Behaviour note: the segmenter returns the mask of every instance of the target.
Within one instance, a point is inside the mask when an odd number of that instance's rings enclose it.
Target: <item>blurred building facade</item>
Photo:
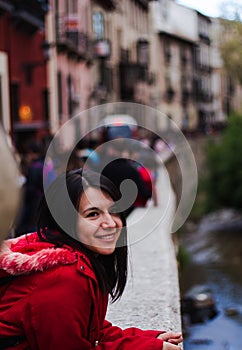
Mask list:
[[[18,149],[26,138],[38,138],[46,134],[55,134],[64,123],[93,106],[109,102],[125,101],[140,103],[158,109],[169,117],[159,121],[158,129],[170,129],[172,120],[184,131],[192,133],[197,131],[207,133],[214,125],[225,122],[229,113],[234,107],[240,108],[240,91],[224,71],[218,48],[219,19],[210,18],[194,10],[178,4],[173,0],[102,0],[31,0],[22,1],[12,0],[0,0],[0,119],[7,133],[11,135]],[[94,126],[88,116],[66,128],[67,135],[63,135],[63,147],[68,148],[73,144],[73,140],[82,136]],[[140,120],[149,127],[149,120]]]
[[[212,66],[212,75],[213,103],[213,107],[217,117],[216,123],[224,123],[229,115],[234,111],[242,113],[242,86],[226,72],[223,62],[221,58],[219,47],[220,42],[224,40],[224,31],[223,22],[218,18],[211,18],[212,24],[212,40],[211,44]]]
[[[157,107],[165,113],[168,117],[160,127],[161,129],[172,127],[168,120],[172,119],[181,129],[195,129],[197,126],[197,112],[196,103],[193,94],[193,86],[195,74],[195,65],[194,61],[196,44],[198,40],[196,11],[179,5],[173,1],[167,0],[165,1],[155,1],[151,2],[151,22],[153,25],[153,41],[154,53],[152,53],[153,62],[152,63],[157,72],[157,81],[155,94]]]
[[[0,107],[0,118],[6,132],[12,136],[14,142],[18,148],[21,148],[24,140],[31,136],[35,137],[40,133],[44,133],[48,132],[49,124],[49,112],[46,64],[45,27],[45,15],[48,10],[47,1],[20,1],[11,0],[0,2]]]
[[[95,58],[94,55],[94,49],[92,23],[92,3],[88,0],[64,1],[66,0],[50,0],[50,10],[47,15],[46,20],[46,35],[51,48],[51,52],[50,59],[48,63],[48,72],[50,93],[51,129],[52,134],[55,134],[60,128],[64,124],[73,118],[82,110],[86,110],[90,105],[90,97],[93,90],[95,73],[93,67]],[[61,148],[66,149],[70,148],[73,144],[73,140],[82,136],[85,132],[85,124],[81,125],[79,121],[75,123],[69,123],[61,137]],[[104,7],[106,3],[104,0]]]

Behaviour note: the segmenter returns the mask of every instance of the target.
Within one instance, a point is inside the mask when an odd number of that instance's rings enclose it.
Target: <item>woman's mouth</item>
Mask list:
[[[116,234],[114,233],[112,234],[110,234],[99,236],[97,238],[104,241],[113,241],[115,238]]]

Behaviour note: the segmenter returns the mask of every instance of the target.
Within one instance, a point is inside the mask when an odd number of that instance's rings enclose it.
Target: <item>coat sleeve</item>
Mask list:
[[[57,267],[53,272],[49,271],[39,274],[36,286],[28,299],[23,322],[29,348],[41,350],[51,350],[55,349],[62,350],[89,350],[94,349],[92,344],[88,341],[89,337],[89,332],[90,314],[92,310],[93,301],[90,292],[89,278],[80,274],[76,279],[74,269],[72,266]]]
[[[114,326],[109,322],[105,320],[100,334],[101,336],[96,348],[96,350],[100,349],[105,350],[113,350],[120,349],[131,350],[135,349],[142,350],[161,350],[163,346],[163,341],[155,337],[164,332],[165,331],[147,330],[142,330],[138,328],[133,327],[122,330],[120,327]]]
[[[68,273],[69,269],[66,267],[58,267],[55,272],[48,271],[38,278],[37,287],[28,298],[23,322],[28,344],[31,349],[46,350],[109,350],[161,350],[163,345],[163,341],[155,337],[162,332],[148,331],[142,331],[136,328],[132,328],[124,330],[114,326],[109,321],[104,321],[96,339],[89,340],[89,328],[93,305],[93,300],[90,294],[90,279],[80,274],[77,279],[73,277],[73,273],[70,267],[70,274]]]

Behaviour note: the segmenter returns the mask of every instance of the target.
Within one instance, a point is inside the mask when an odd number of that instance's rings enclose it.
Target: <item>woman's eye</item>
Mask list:
[[[88,213],[87,217],[91,217],[89,218],[93,217],[97,217],[99,214],[99,212],[95,211]]]

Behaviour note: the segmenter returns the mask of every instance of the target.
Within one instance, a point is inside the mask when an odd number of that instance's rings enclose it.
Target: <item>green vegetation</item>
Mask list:
[[[183,270],[191,260],[191,256],[190,254],[183,245],[179,245],[177,255],[177,259],[179,266],[179,272],[181,273]]]
[[[206,195],[206,189],[204,184],[204,180],[199,180],[199,181],[196,198],[190,214],[188,219],[195,223],[199,222],[203,216],[204,215],[205,215],[207,211],[207,207],[206,200],[207,202]]]
[[[221,21],[222,28],[220,42],[220,53],[224,63],[224,65],[229,75],[235,80],[242,84],[242,44],[241,46],[242,38],[242,6],[237,2],[229,1],[223,3],[223,13]]]
[[[227,127],[219,137],[214,137],[210,139],[205,147],[205,167],[203,177],[199,179],[198,191],[195,202],[189,217],[189,221],[196,223],[200,221],[203,216],[209,212],[222,208],[232,208],[242,210],[242,124],[242,115],[234,114],[229,117]],[[190,256],[185,247],[180,245],[178,250],[177,257],[179,263],[180,273],[190,261]],[[177,232],[181,237],[183,233],[187,231],[186,224]]]
[[[206,211],[210,211],[225,207],[229,207],[238,209],[242,209],[242,128],[242,115],[234,114],[229,119],[228,126],[224,132],[219,142],[217,143],[210,141],[206,149],[207,169],[207,175],[203,185],[206,198]]]

